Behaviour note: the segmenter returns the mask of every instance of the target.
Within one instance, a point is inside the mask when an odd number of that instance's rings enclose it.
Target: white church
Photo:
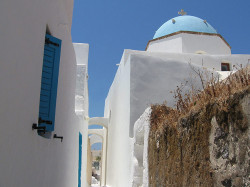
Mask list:
[[[116,74],[105,101],[104,117],[100,118],[90,118],[89,124],[99,124],[104,126],[103,131],[103,161],[102,185],[114,187],[132,187],[148,186],[147,143],[149,128],[149,124],[148,120],[150,112],[150,105],[153,104],[167,102],[168,106],[174,106],[173,91],[179,86],[187,81],[197,85],[197,87],[201,87],[200,78],[194,75],[194,69],[197,70],[211,72],[222,80],[234,71],[234,66],[239,67],[250,64],[250,55],[235,55],[231,54],[231,47],[227,42],[206,20],[196,17],[188,15],[182,10],[180,16],[172,18],[163,24],[156,32],[152,40],[149,41],[145,51],[125,50],[122,57]],[[186,84],[184,90],[191,90],[191,84]],[[90,133],[93,133],[93,128]]]
[[[88,109],[88,56],[89,48],[88,44],[72,43],[71,32],[73,0],[45,0],[41,1],[25,0],[3,0],[0,7],[0,18],[9,18],[0,20],[1,30],[0,39],[1,43],[0,60],[0,187],[87,187],[91,185],[91,151],[90,146],[98,142],[102,142],[101,185],[113,187],[148,186],[147,173],[147,141],[149,126],[144,119],[150,111],[148,107],[152,104],[166,101],[173,106],[173,98],[170,92],[184,80],[189,80],[192,73],[190,64],[196,68],[212,71],[224,78],[232,71],[234,65],[247,65],[250,60],[250,55],[232,55],[230,46],[222,36],[205,20],[196,17],[185,15],[185,12],[181,11],[182,15],[169,20],[157,30],[153,39],[149,41],[145,51],[125,50],[118,68],[116,75],[105,102],[104,116],[89,118]],[[104,129],[88,129],[88,125],[102,125]],[[187,85],[186,89],[190,89]]]

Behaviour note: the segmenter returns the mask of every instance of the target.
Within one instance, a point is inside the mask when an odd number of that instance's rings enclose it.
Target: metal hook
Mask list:
[[[53,138],[56,138],[61,139],[61,143],[63,140],[63,136],[57,136],[57,134],[54,134]]]
[[[44,125],[43,127],[39,126],[35,123],[33,123],[32,126],[32,130],[37,129],[35,130],[42,131],[43,131],[44,135],[46,131],[46,127]]]

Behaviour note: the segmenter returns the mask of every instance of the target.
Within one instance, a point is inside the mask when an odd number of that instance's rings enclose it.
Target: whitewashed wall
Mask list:
[[[218,36],[203,35],[189,34],[184,34],[184,33],[180,35],[182,35],[183,45],[183,53],[195,53],[198,51],[203,51],[209,54],[214,55],[227,55],[231,54],[231,48]]]
[[[249,63],[250,55],[227,55],[219,56],[188,54],[155,53],[142,52],[136,53],[133,51],[130,56],[131,69],[130,78],[130,137],[133,137],[133,126],[135,122],[145,110],[148,107],[152,104],[159,103],[166,101],[169,106],[174,106],[174,100],[172,91],[176,90],[177,86],[188,81],[188,83],[185,87],[185,90],[191,89],[191,84],[197,85],[197,87],[201,87],[201,82],[199,78],[190,67],[189,62],[196,69],[203,69],[204,66],[207,71],[216,71],[220,74],[221,66],[221,62],[227,61],[232,65],[240,66],[241,63],[244,66]]]
[[[60,4],[65,6],[63,7],[65,8],[68,19],[68,23],[70,24],[70,27],[72,22],[71,19],[72,21],[73,12],[74,0],[63,0],[64,3]]]
[[[69,18],[70,13],[66,11],[67,4],[58,0],[45,0],[41,1],[25,0],[2,0],[0,8],[0,23],[1,27],[0,42],[0,147],[0,187],[27,187],[31,186],[42,187],[46,187],[50,186],[61,187],[77,186],[78,182],[78,153],[79,131],[85,131],[75,113],[75,93],[76,71],[76,62],[75,55],[71,39],[71,21]],[[37,135],[37,132],[31,128],[33,123],[37,123],[38,117],[43,57],[46,24],[52,35],[62,40],[56,111],[55,122],[55,130],[53,133],[64,137],[63,142],[58,139],[47,139]],[[85,171],[81,171],[83,176]]]
[[[133,129],[135,121],[136,121],[148,106],[149,108],[152,104],[163,103],[165,100],[169,106],[174,106],[175,103],[172,91],[176,90],[177,86],[179,86],[186,81],[190,82],[184,87],[184,91],[191,89],[191,81],[196,83],[197,87],[201,88],[201,83],[198,77],[193,77],[189,75],[194,74],[188,63],[181,61],[173,59],[165,59],[137,54],[132,54],[130,58],[131,67],[130,80],[130,137],[133,137]],[[201,67],[194,64],[193,65],[196,69],[200,69],[202,71]]]
[[[75,103],[75,111],[79,120],[80,126],[80,131],[82,135],[82,170],[81,174],[82,178],[82,185],[83,187],[88,186],[86,187],[90,186],[90,182],[87,177],[88,177],[89,173],[87,166],[88,166],[87,154],[88,146],[88,121],[86,120],[86,116],[89,116],[89,107],[88,86],[88,63],[89,45],[87,44],[79,43],[75,43],[73,44],[75,52],[77,64],[76,79]]]
[[[180,35],[176,35],[169,37],[158,40],[152,41],[151,40],[148,46],[147,51],[154,52],[161,52],[178,53],[182,53],[183,49],[182,44],[183,46],[183,43],[181,35],[179,34]]]
[[[219,55],[199,54],[179,53],[160,52],[140,51],[130,50],[126,50],[128,54],[126,58],[129,58],[131,54],[136,55],[138,54],[150,57],[155,57],[164,60],[172,60],[170,59],[181,61],[187,63],[195,64],[203,67],[207,67],[216,71],[220,71],[221,69],[221,64],[222,62],[226,62],[230,64],[232,70],[234,65],[238,67],[242,66],[241,65],[245,66],[250,63],[250,55],[248,54],[243,54]]]
[[[163,103],[165,100],[170,107],[174,105],[173,91],[182,83],[189,82],[183,90],[190,90],[193,83],[197,86],[197,88],[201,87],[201,82],[198,76],[194,76],[194,72],[190,67],[189,63],[197,69],[204,72],[204,67],[208,71],[215,71],[213,76],[220,76],[221,62],[229,62],[231,67],[242,64],[245,65],[249,62],[250,55],[204,55],[181,53],[183,54],[173,53],[168,53],[141,51],[125,50],[119,67],[116,74],[115,78],[105,102],[105,113],[104,117],[109,118],[108,135],[107,174],[107,185],[119,187],[120,186],[125,187],[132,186],[131,177],[133,170],[130,164],[134,162],[133,151],[134,125],[136,121],[150,104]]]
[[[105,102],[105,112],[104,117],[110,118],[108,129],[108,136],[107,157],[106,180],[106,185],[113,187],[129,187],[130,166],[129,164],[131,160],[131,149],[129,141],[129,133],[130,105],[130,63],[125,64],[122,62],[118,69],[116,74],[115,79],[110,89],[109,94]],[[126,51],[124,55],[126,58]],[[126,59],[125,57],[122,61]]]
[[[216,55],[220,55],[231,54],[231,50],[229,46],[218,36],[203,35],[193,34],[181,33],[176,35],[175,35],[165,38],[158,40],[150,41],[147,51],[153,52],[157,52],[178,53],[195,53],[199,51],[203,51],[209,54]]]

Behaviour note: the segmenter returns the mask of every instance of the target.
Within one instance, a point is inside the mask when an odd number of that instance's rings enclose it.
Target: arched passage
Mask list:
[[[105,185],[106,181],[106,164],[107,146],[107,129],[105,128],[101,129],[88,129],[88,134],[92,136],[89,137],[90,144],[92,144],[100,142],[101,139],[102,141],[102,156],[101,161],[102,165],[101,170],[101,181],[100,179],[101,185]]]
[[[103,140],[102,149],[102,172],[101,181],[101,185],[106,185],[106,166],[107,158],[106,160],[107,152],[107,139],[109,118],[99,117],[91,117],[93,118],[89,118],[88,122],[89,126],[94,125],[99,125],[103,127],[103,129],[90,129],[88,130],[88,134],[95,134],[101,136]]]
[[[107,129],[108,129],[108,125],[109,119],[108,118],[100,117],[92,117],[94,118],[90,118],[89,121],[89,126],[92,125],[100,125],[106,128]]]
[[[96,143],[102,143],[103,139],[102,141],[102,137],[100,137],[100,136],[95,134],[91,134],[89,137],[90,142],[90,146],[91,146]]]
[[[99,159],[103,157],[103,151],[102,147],[103,141],[103,137],[99,135],[103,133],[98,133],[96,134],[89,134],[89,145],[90,147],[89,152],[90,157],[91,169],[89,174],[92,176],[91,179],[91,184],[94,185],[99,184],[96,182],[100,181],[99,186],[103,177],[102,172],[103,164],[103,160],[101,160]],[[101,144],[101,147],[98,146]],[[93,178],[94,176],[95,178],[95,179]]]

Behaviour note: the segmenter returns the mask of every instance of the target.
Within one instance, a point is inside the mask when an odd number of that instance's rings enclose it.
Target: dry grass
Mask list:
[[[151,127],[149,137],[148,157],[149,163],[149,182],[150,186],[155,187],[172,186],[170,187],[191,186],[200,186],[205,187],[216,186],[216,181],[217,171],[211,167],[210,159],[209,140],[212,126],[211,119],[215,117],[222,132],[229,135],[229,128],[235,136],[238,132],[238,137],[244,137],[244,134],[247,134],[248,125],[247,120],[244,116],[241,106],[240,101],[246,95],[250,93],[250,77],[249,72],[250,68],[241,69],[223,81],[219,82],[217,78],[212,75],[207,80],[207,75],[194,69],[199,76],[204,88],[203,90],[193,89],[189,93],[184,93],[184,89],[185,85],[182,85],[174,91],[174,96],[176,100],[176,108],[171,108],[164,104],[152,106],[152,111],[150,121]],[[221,157],[224,149],[228,143],[227,136],[223,136],[224,145],[221,138],[219,142],[221,147],[216,154]],[[228,158],[228,163],[231,161]]]
[[[176,90],[173,92],[176,103],[174,108],[167,107],[166,104],[158,105],[152,105],[151,123],[151,127],[153,131],[164,132],[164,126],[167,125],[176,126],[179,119],[187,115],[191,112],[196,112],[212,103],[216,103],[220,109],[227,112],[229,107],[229,100],[235,93],[242,92],[248,88],[250,84],[250,65],[245,68],[239,67],[240,68],[233,67],[237,69],[236,73],[232,74],[223,81],[218,81],[218,77],[216,77],[212,74],[208,76],[208,74],[195,69],[191,67],[195,73],[199,76],[204,90],[195,89],[193,85],[191,91],[184,93],[184,89],[185,85],[178,86]]]

